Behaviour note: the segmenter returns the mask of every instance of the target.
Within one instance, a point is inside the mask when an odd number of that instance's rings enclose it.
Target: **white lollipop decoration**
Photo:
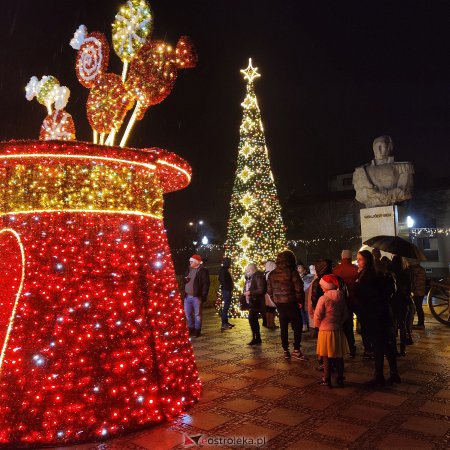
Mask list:
[[[47,107],[48,114],[52,114],[52,105],[55,104],[55,109],[60,110],[64,109],[70,96],[70,91],[68,87],[64,86],[60,86],[59,82],[54,76],[43,76],[41,80],[38,80],[34,75],[30,80],[25,89],[26,93],[26,99],[30,101],[35,97],[39,103]]]
[[[86,25],[80,25],[70,42],[70,46],[78,51],[76,62],[76,72],[79,82],[84,86],[91,89],[107,70],[109,59],[109,46],[106,38],[104,34],[99,32],[88,33]]]

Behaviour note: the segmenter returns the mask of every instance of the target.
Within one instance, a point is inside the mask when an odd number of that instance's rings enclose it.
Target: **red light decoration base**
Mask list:
[[[0,195],[0,404],[0,445],[4,448],[78,443],[115,436],[175,417],[199,399],[201,387],[182,307],[162,218],[162,194],[184,187],[190,180],[190,166],[176,155],[159,149],[142,150],[118,149],[75,142],[29,141],[0,143],[0,178],[4,187]]]

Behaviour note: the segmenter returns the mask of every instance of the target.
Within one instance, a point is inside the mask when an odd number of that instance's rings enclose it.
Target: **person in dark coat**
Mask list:
[[[311,300],[312,308],[314,311],[319,299],[324,293],[320,285],[320,279],[326,274],[332,274],[332,261],[328,259],[323,259],[315,263],[316,277],[312,283],[311,288]]]
[[[355,341],[353,327],[353,315],[358,313],[358,309],[355,301],[354,290],[354,286],[355,282],[358,277],[358,267],[352,264],[352,252],[349,250],[342,250],[341,257],[341,261],[333,270],[333,274],[341,278],[344,282],[348,292],[347,303],[349,312],[348,317],[343,326],[343,329],[347,339],[350,351],[350,357],[354,359],[356,351]]]
[[[228,313],[231,302],[233,288],[234,286],[233,280],[231,274],[229,270],[231,266],[231,259],[228,257],[224,257],[218,276],[220,285],[223,303],[223,308],[221,314],[221,318],[222,322],[221,327],[221,331],[224,331],[226,329],[230,329],[234,327],[234,325],[230,324],[228,320]]]
[[[392,304],[391,304],[395,320],[396,320],[400,335],[400,347],[399,356],[406,356],[406,344],[412,344],[412,338],[407,323],[407,316],[411,301],[411,280],[410,273],[403,261],[402,257],[398,255],[394,255],[391,262],[389,269],[394,277],[396,287],[396,291],[392,298]]]
[[[280,324],[281,340],[285,358],[288,359],[292,356],[289,351],[288,330],[288,326],[290,322],[294,333],[294,346],[293,357],[304,361],[308,359],[303,354],[300,349],[302,332],[302,321],[300,312],[300,308],[304,307],[304,295],[303,282],[296,269],[296,263],[294,254],[290,251],[285,251],[278,254],[276,260],[276,269],[269,274],[267,290],[270,297],[276,305],[278,311]]]
[[[268,329],[274,329],[279,328],[275,323],[275,316],[277,311],[275,302],[273,302],[268,293],[266,293],[265,298],[265,313],[263,313],[266,319],[266,324]],[[268,260],[265,265],[265,270],[264,274],[266,279],[267,284],[268,277],[271,271],[273,271],[276,267],[276,263],[272,260]],[[263,325],[264,327],[264,320]]]
[[[370,339],[373,343],[375,359],[375,377],[367,383],[371,385],[378,386],[386,384],[386,380],[384,376],[384,356],[386,355],[389,365],[390,371],[390,375],[387,381],[389,384],[401,382],[397,368],[395,336],[393,315],[390,305],[390,300],[395,289],[393,283],[392,277],[388,274],[377,273],[374,266],[373,255],[367,250],[358,251],[357,260],[359,271],[359,275],[354,287],[354,293],[360,306],[360,311],[362,323],[366,330]]]
[[[266,281],[263,272],[257,270],[256,264],[250,263],[246,269],[244,293],[248,308],[248,317],[250,326],[252,333],[252,339],[247,345],[257,345],[262,343],[260,332],[260,327],[258,319],[259,315],[263,310],[265,300],[266,286]]]
[[[414,260],[410,266],[411,278],[411,290],[413,297],[413,302],[414,302],[417,315],[417,324],[413,326],[414,329],[423,330],[425,329],[425,319],[423,307],[423,303],[424,297],[426,293],[426,273],[425,269],[421,266],[419,260]]]
[[[203,262],[200,255],[192,255],[189,260],[189,266],[185,273],[184,282],[184,290],[185,294],[184,303],[184,308],[190,334],[198,338],[201,334],[202,320],[202,307],[207,298],[210,285],[210,280],[208,270],[203,266]]]

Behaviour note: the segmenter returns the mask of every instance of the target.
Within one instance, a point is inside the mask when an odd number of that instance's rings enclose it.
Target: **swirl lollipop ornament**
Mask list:
[[[78,51],[75,69],[80,83],[90,89],[87,106],[89,120],[98,138],[98,144],[75,141],[74,121],[65,110],[69,92],[54,76],[32,77],[26,88],[27,100],[35,99],[47,108],[48,115],[41,129],[40,140],[0,142],[0,232],[0,275],[3,287],[0,296],[0,448],[17,448],[35,446],[57,446],[104,439],[136,430],[178,416],[200,398],[201,386],[178,289],[163,221],[163,194],[187,187],[192,176],[189,163],[173,153],[159,148],[134,149],[110,146],[127,113],[133,107],[141,119],[147,107],[165,98],[172,88],[176,69],[195,66],[196,56],[189,40],[183,37],[173,50],[167,43],[157,62],[131,70],[140,54],[147,55],[163,44],[148,40],[148,34],[140,29],[151,25],[141,11],[150,11],[147,2],[131,0],[120,10],[121,22],[128,17],[137,24],[123,40],[123,61],[131,62],[128,80],[108,71],[108,45],[102,34],[79,27],[72,42]],[[164,65],[173,76],[166,80],[160,70]],[[146,85],[140,91],[139,80]]]

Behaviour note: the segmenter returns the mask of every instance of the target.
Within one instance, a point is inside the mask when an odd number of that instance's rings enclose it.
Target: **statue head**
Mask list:
[[[381,163],[384,161],[388,161],[389,157],[393,157],[393,142],[390,136],[380,136],[374,140],[373,145],[373,149],[376,162]]]

